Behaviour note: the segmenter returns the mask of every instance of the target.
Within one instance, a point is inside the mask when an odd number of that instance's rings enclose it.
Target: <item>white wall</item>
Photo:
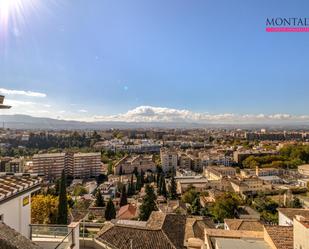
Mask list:
[[[31,193],[39,189],[39,188],[36,189],[31,191],[31,192],[27,192],[24,194],[16,197],[8,201],[1,204],[0,205],[0,215],[3,215],[3,222],[23,235],[28,238],[29,238],[29,226],[31,222]],[[23,199],[28,196],[29,196],[29,204],[24,206],[23,205]]]
[[[280,212],[279,213],[279,226],[293,226],[293,221],[291,220]]]

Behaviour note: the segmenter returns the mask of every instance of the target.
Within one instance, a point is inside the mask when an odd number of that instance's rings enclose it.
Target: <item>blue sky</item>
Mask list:
[[[10,6],[10,17],[6,25],[3,20],[3,11],[0,17],[0,87],[7,96],[7,101],[15,106],[9,113],[26,113],[31,115],[81,119],[97,116],[104,117],[135,112],[139,106],[161,107],[165,110],[187,110],[191,113],[215,115],[228,113],[240,115],[249,114],[256,115],[260,114],[271,115],[279,114],[308,115],[309,72],[308,68],[309,48],[309,33],[265,33],[266,17],[308,17],[309,2],[305,0],[284,1],[278,0],[241,1],[219,0],[33,0],[10,0],[21,4],[19,14]],[[34,96],[21,91],[41,92],[45,96]],[[146,107],[148,116],[159,110],[151,108],[151,114]]]

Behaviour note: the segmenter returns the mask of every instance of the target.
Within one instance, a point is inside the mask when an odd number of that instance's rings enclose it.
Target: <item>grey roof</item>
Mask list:
[[[270,248],[267,243],[263,240],[253,239],[238,239],[220,238],[216,238],[214,242],[215,243],[216,243],[218,249],[245,249],[243,248],[250,249],[270,249]]]
[[[42,248],[23,236],[8,226],[2,223],[0,223],[0,248],[7,249],[42,249]]]

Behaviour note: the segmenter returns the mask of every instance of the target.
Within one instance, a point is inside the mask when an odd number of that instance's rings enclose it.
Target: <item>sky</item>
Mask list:
[[[13,106],[11,110],[0,112],[5,113],[91,121],[95,120],[140,121],[195,121],[206,122],[210,120],[230,121],[281,120],[309,120],[309,72],[308,68],[309,48],[309,33],[269,33],[265,32],[266,18],[279,17],[308,17],[309,2],[305,0],[261,0],[257,1],[239,0],[43,0],[0,0],[0,93],[6,96],[6,103]]]

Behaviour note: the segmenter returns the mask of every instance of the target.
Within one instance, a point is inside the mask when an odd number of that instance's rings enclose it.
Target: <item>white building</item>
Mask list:
[[[160,155],[162,167],[162,169],[165,173],[166,172],[177,169],[178,161],[178,155],[177,151],[174,150],[162,149],[160,151]]]
[[[297,216],[299,215],[305,217],[305,218],[309,218],[309,210],[307,209],[288,208],[278,208],[279,220],[278,224],[280,225],[278,226],[293,226],[293,219]]]
[[[1,221],[21,234],[29,239],[30,232],[31,214],[31,194],[39,190],[42,180],[41,178],[34,176],[26,176],[21,174],[19,175],[0,175],[0,217]]]

